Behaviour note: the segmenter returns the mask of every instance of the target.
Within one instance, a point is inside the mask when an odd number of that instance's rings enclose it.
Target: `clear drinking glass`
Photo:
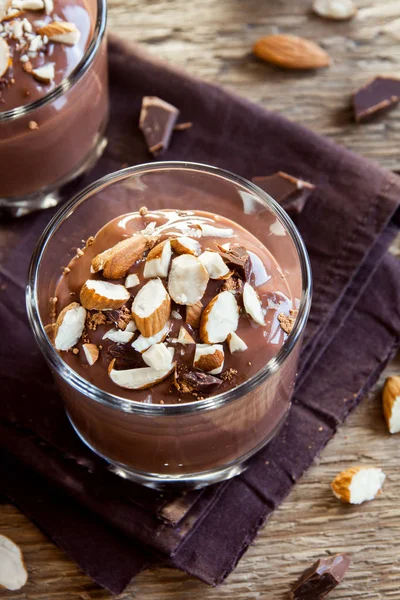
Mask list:
[[[303,242],[294,224],[280,206],[269,196],[253,184],[228,172],[200,164],[165,162],[132,167],[107,176],[87,188],[62,207],[50,223],[40,239],[31,264],[27,289],[27,308],[34,335],[53,373],[71,423],[84,443],[109,463],[115,472],[145,485],[160,487],[170,483],[188,487],[199,487],[237,475],[245,468],[247,460],[270,440],[280,428],[288,412],[295,379],[301,342],[311,303],[311,277],[309,261]],[[280,265],[285,264],[285,274],[294,297],[298,299],[299,312],[294,328],[276,355],[254,376],[231,390],[200,401],[173,405],[146,404],[128,400],[101,390],[82,378],[68,366],[50,343],[44,329],[48,321],[49,297],[53,296],[60,273],[60,265],[66,265],[75,254],[81,240],[93,235],[106,223],[117,216],[136,211],[144,204],[149,210],[166,208],[182,210],[198,209],[216,213],[239,223],[253,234],[268,248],[274,240],[274,255]]]
[[[59,190],[62,186],[71,181],[90,168],[102,153],[106,145],[105,133],[108,117],[108,92],[107,49],[105,35],[107,12],[106,0],[87,0],[86,8],[95,25],[92,39],[80,63],[62,83],[42,98],[24,106],[0,112],[0,163],[2,170],[0,181],[0,212],[20,216],[35,210],[55,206],[60,200]],[[32,131],[29,126],[32,120],[40,127]]]

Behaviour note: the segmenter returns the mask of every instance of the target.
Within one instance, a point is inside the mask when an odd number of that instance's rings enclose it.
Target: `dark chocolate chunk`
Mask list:
[[[168,148],[179,114],[179,109],[157,97],[145,96],[142,100],[142,105],[139,122],[139,127],[143,133],[149,150],[154,155],[159,155]]]
[[[217,244],[218,249],[221,256],[229,268],[235,271],[242,276],[244,280],[249,280],[251,273],[251,264],[250,257],[246,249],[242,246],[233,246],[227,251]]]
[[[362,122],[380,113],[385,112],[397,105],[400,99],[400,79],[395,78],[378,76],[366,84],[354,93],[353,97],[354,115],[356,122]]]
[[[341,583],[350,564],[350,559],[346,554],[342,553],[332,557],[319,559],[314,565],[306,570],[295,584],[289,596],[290,600],[320,600],[329,594],[335,587]]]
[[[221,385],[222,381],[218,378],[203,372],[197,371],[190,371],[182,375],[182,379],[192,390],[199,391],[207,392],[211,388]]]
[[[281,171],[269,176],[264,176],[254,177],[252,181],[271,196],[274,200],[280,204],[289,215],[297,215],[301,213],[309,197],[315,188],[314,185],[297,178]]]
[[[127,344],[113,344],[106,349],[106,353],[107,357],[111,360],[116,359],[114,367],[119,370],[143,367],[145,366],[141,353],[138,352],[129,345]]]

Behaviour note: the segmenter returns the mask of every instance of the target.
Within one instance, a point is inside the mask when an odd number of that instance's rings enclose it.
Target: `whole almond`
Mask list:
[[[314,69],[328,66],[332,63],[329,55],[319,46],[313,42],[297,36],[278,34],[268,36],[260,39],[254,44],[253,49],[254,54],[259,58],[265,61],[287,69]]]

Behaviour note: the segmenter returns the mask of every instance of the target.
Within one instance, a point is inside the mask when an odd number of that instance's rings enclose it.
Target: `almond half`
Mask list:
[[[260,299],[257,293],[254,289],[247,281],[244,285],[243,294],[243,301],[245,310],[248,315],[252,318],[254,322],[260,325],[265,325],[265,319]]]
[[[313,7],[314,12],[321,17],[336,20],[348,20],[355,16],[357,12],[357,8],[352,0],[314,0]]]
[[[8,11],[11,6],[11,0],[0,0],[0,23],[6,16]]]
[[[91,366],[98,360],[99,356],[99,349],[96,344],[91,343],[87,343],[82,345],[83,350],[85,355],[85,357],[89,365],[90,366]]]
[[[187,305],[192,305],[200,301],[204,294],[209,280],[208,272],[198,258],[189,254],[182,254],[172,260],[168,283],[168,289],[172,299],[178,304]]]
[[[214,297],[204,310],[201,317],[200,330],[200,337],[203,343],[210,344],[224,342],[229,334],[237,330],[239,319],[239,307],[234,295],[230,291],[225,291]]]
[[[254,44],[253,49],[254,54],[259,58],[265,61],[284,68],[291,69],[314,69],[328,66],[332,63],[329,55],[319,46],[313,42],[293,35],[276,34],[261,38]]]
[[[400,432],[400,376],[393,376],[386,380],[383,392],[383,410],[385,419],[390,433],[395,434]]]
[[[89,279],[83,285],[80,292],[80,299],[82,306],[89,310],[100,310],[117,309],[121,308],[130,297],[129,293],[124,286],[99,280],[93,280]]]
[[[216,252],[210,251],[204,251],[199,257],[199,259],[206,269],[211,279],[225,279],[230,278],[231,272],[222,258],[221,255]]]
[[[200,229],[202,237],[214,237],[228,238],[233,237],[234,233],[232,229],[228,228],[218,228],[212,225],[206,224],[205,223],[198,225],[199,230]]]
[[[145,363],[150,367],[156,370],[167,370],[171,368],[174,354],[174,348],[167,348],[164,343],[159,343],[152,346],[141,355]]]
[[[228,335],[227,340],[228,346],[231,354],[235,353],[236,352],[242,352],[247,351],[248,347],[244,341],[234,332],[233,332]]]
[[[133,348],[137,351],[142,353],[152,346],[156,344],[165,340],[170,330],[170,322],[167,322],[162,330],[155,335],[151,337],[146,337],[141,335],[131,344]]]
[[[49,83],[54,80],[55,71],[53,62],[43,66],[32,70],[31,72],[35,79],[40,82],[45,83]]]
[[[370,467],[362,467],[352,467],[338,474],[331,484],[333,492],[336,497],[344,502],[352,504],[360,504],[366,501],[370,501],[376,497],[380,491],[383,485],[386,476],[380,468]]]
[[[65,307],[60,313],[56,321],[54,335],[54,344],[56,349],[60,351],[67,351],[73,347],[78,342],[82,335],[85,326],[86,314],[85,308],[78,303],[74,302]]]
[[[135,287],[140,284],[140,280],[137,274],[129,274],[126,278],[124,284],[126,288],[131,288]]]
[[[167,369],[159,370],[149,367],[144,367],[118,371],[113,368],[115,362],[115,358],[110,364],[109,369],[109,376],[114,383],[119,386],[127,389],[140,390],[152,387],[167,378],[175,370],[175,363],[171,363]]]
[[[45,25],[38,30],[38,34],[42,36],[47,36],[50,41],[56,43],[62,43],[68,45],[72,45],[76,44],[79,40],[81,35],[79,30],[77,28],[73,23],[65,22],[52,22]],[[42,8],[44,8],[44,4],[43,4]]]
[[[180,327],[180,328],[177,340],[180,343],[185,345],[189,344],[193,344],[196,342],[193,338],[189,333],[184,327]]]
[[[189,325],[194,329],[198,329],[200,327],[201,315],[203,308],[202,304],[200,301],[194,304],[186,306],[186,315],[185,322]]]
[[[107,340],[108,339],[116,343],[122,344],[130,342],[134,336],[134,332],[130,331],[126,328],[125,330],[117,329],[111,329],[105,333],[102,339]]]
[[[189,237],[185,236],[180,237],[175,239],[171,239],[171,246],[175,253],[180,254],[190,254],[198,257],[202,250],[201,246],[198,241]]]
[[[99,254],[92,260],[91,269],[93,273],[103,270],[104,277],[110,279],[118,279],[126,276],[128,270],[138,259],[142,258],[144,252],[148,247],[151,242],[148,237],[141,234],[136,234],[131,237],[121,241],[111,248]]]
[[[132,305],[132,315],[139,330],[144,337],[152,337],[162,330],[170,316],[171,310],[171,299],[161,280],[157,279],[152,279],[143,286],[136,295]]]
[[[7,71],[11,63],[10,58],[10,54],[9,47],[7,43],[4,38],[0,37],[0,77],[3,77]]]
[[[211,345],[203,344],[197,344],[196,346],[193,367],[213,375],[221,374],[224,364],[224,353],[223,346],[220,344]]]
[[[0,535],[0,587],[13,591],[21,588],[26,584],[28,577],[24,562],[22,553],[18,545],[10,539],[4,535]]]
[[[165,278],[167,277],[172,255],[171,244],[170,240],[165,240],[154,247],[147,256],[144,268],[143,275],[146,278],[160,277]]]

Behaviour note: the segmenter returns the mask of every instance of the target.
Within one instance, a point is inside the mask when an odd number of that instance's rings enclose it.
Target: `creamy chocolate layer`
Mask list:
[[[106,224],[85,246],[68,265],[60,279],[56,292],[58,314],[72,302],[80,302],[81,290],[87,280],[125,285],[126,275],[136,275],[140,283],[129,289],[130,297],[120,310],[88,310],[85,330],[79,342],[67,352],[62,352],[63,359],[83,377],[99,388],[115,395],[141,402],[170,404],[194,401],[232,388],[253,376],[279,351],[290,329],[290,319],[294,320],[294,312],[297,307],[281,268],[270,251],[240,225],[220,216],[200,211],[181,212],[162,210],[151,212],[133,213],[119,217]],[[144,390],[129,390],[114,383],[108,373],[110,362],[115,359],[114,367],[116,371],[146,367],[142,354],[134,348],[139,332],[134,332],[129,341],[121,344],[103,337],[112,330],[124,330],[131,317],[131,305],[138,293],[151,278],[144,278],[150,247],[183,236],[188,237],[200,246],[197,254],[210,251],[222,258],[230,273],[223,279],[209,279],[205,292],[201,300],[203,312],[216,295],[230,289],[238,304],[241,313],[235,333],[248,348],[232,353],[226,340],[219,344],[224,355],[224,363],[220,373],[212,372],[206,362],[193,364],[197,347],[205,344],[204,331],[195,325],[186,323],[186,305],[171,301],[168,334],[164,342],[167,347],[175,349],[173,360],[176,364],[177,382],[172,374],[163,381]],[[93,258],[123,240],[128,240],[142,231],[152,240],[145,252],[118,278],[103,277],[107,269],[93,273]],[[245,283],[253,289],[261,301],[263,325],[256,322],[257,315],[249,315],[247,295],[243,301],[243,287]],[[90,366],[82,344],[93,344],[99,351],[99,358]],[[196,342],[187,344],[177,341],[181,327]],[[173,243],[172,261],[183,253]],[[247,255],[246,269],[237,257],[243,252]],[[169,264],[169,277],[160,278],[168,290],[171,273]],[[218,381],[208,385],[210,376]],[[212,265],[207,264],[207,268],[213,276]]]

